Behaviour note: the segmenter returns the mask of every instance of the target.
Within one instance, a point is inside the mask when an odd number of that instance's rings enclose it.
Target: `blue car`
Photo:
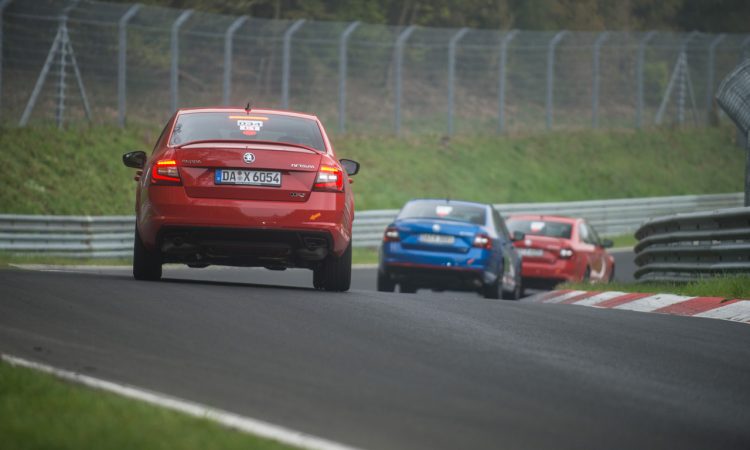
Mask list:
[[[510,234],[501,215],[490,205],[470,202],[432,199],[417,199],[406,203],[392,224],[387,227],[380,252],[377,280],[377,290],[385,292],[393,292],[398,284],[401,293],[414,293],[419,289],[475,291],[487,298],[519,299],[523,293],[521,274],[521,259],[513,245],[513,241],[525,239],[523,233]]]

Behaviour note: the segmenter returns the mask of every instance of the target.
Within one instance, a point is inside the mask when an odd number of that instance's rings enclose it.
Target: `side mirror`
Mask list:
[[[134,151],[126,153],[122,156],[122,160],[125,166],[138,169],[142,169],[144,167],[147,160],[147,156],[145,152],[141,151]]]
[[[356,175],[359,171],[360,165],[358,162],[352,160],[346,159],[342,159],[338,162],[340,162],[342,166],[346,173],[350,176]]]
[[[608,239],[603,239],[601,242],[603,248],[609,248],[613,247],[614,244],[612,240]]]
[[[515,241],[520,241],[525,239],[525,233],[524,233],[520,231],[514,231],[512,234],[512,240]]]

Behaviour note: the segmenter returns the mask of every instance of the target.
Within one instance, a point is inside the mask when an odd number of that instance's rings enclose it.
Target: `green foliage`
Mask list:
[[[145,0],[141,3],[238,15],[248,14],[254,17],[346,21],[358,20],[369,23],[383,23],[393,25],[405,25],[412,24],[441,27],[467,27],[501,29],[516,28],[534,30],[568,29],[573,30],[600,30],[604,29],[627,30],[657,29],[682,31],[733,32],[750,32],[750,2],[743,0],[636,0],[623,1],[601,0],[332,0]]]
[[[276,442],[220,427],[214,423],[136,401],[62,382],[49,375],[0,363],[0,434],[3,448],[7,450],[22,449],[73,449],[96,448],[119,449],[192,449],[210,448],[233,449],[287,449],[292,448]]]
[[[559,289],[592,290],[599,291],[606,290],[610,291],[656,293],[668,293],[680,295],[691,296],[721,297],[727,299],[750,299],[750,276],[746,275],[736,276],[727,275],[714,278],[707,278],[687,283],[673,283],[659,282],[637,283],[612,283],[604,285],[600,284],[568,283],[558,286]]]
[[[416,197],[446,197],[495,203],[510,202],[559,201],[731,192],[743,190],[743,151],[733,142],[734,132],[729,128],[595,132],[589,131],[559,132],[517,136],[479,135],[461,135],[449,141],[432,134],[399,138],[388,135],[343,135],[332,138],[338,155],[362,162],[362,170],[352,184],[359,210],[398,208],[407,200]],[[123,167],[121,154],[137,149],[149,150],[159,133],[158,129],[131,126],[124,130],[113,127],[83,127],[62,131],[49,127],[7,128],[0,130],[0,165],[5,168],[0,183],[0,213],[109,215],[114,214],[133,214],[134,190],[134,170]]]

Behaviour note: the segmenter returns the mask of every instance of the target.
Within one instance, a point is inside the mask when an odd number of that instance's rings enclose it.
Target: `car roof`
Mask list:
[[[485,207],[490,207],[491,205],[483,203],[457,200],[441,198],[418,198],[407,201],[407,203],[423,201],[421,202],[430,202],[450,204],[468,205],[472,206]]]
[[[248,113],[244,108],[234,107],[196,107],[194,108],[182,108],[177,111],[178,114],[201,113],[213,113],[220,112],[246,114]],[[310,114],[286,110],[264,109],[254,109],[249,110],[251,114],[255,113],[284,115],[292,117],[304,118],[314,120],[318,120],[317,116]]]
[[[575,218],[566,216],[552,215],[544,215],[522,214],[515,214],[507,216],[507,220],[532,220],[549,221],[567,223],[573,224],[583,219],[579,218]]]

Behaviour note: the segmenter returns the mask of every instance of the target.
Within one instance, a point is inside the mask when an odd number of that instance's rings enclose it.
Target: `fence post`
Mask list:
[[[465,35],[470,30],[467,28],[462,28],[454,34],[449,41],[448,68],[448,117],[447,132],[449,136],[453,135],[454,127],[454,121],[453,117],[454,113],[455,68],[456,48],[458,43]]]
[[[346,111],[346,87],[348,63],[348,54],[347,50],[348,40],[350,36],[361,23],[358,21],[354,21],[347,26],[340,36],[339,41],[339,87],[338,98],[339,102],[338,107],[338,127],[341,132],[345,131]]]
[[[499,62],[498,87],[498,132],[503,133],[506,127],[505,112],[505,104],[507,61],[507,48],[510,43],[516,36],[520,32],[517,30],[510,30],[502,39],[501,44]]]
[[[648,43],[657,35],[657,31],[649,31],[639,43],[637,58],[637,95],[636,118],[636,127],[640,130],[642,127],[642,117],[644,105],[644,69],[645,53]]]
[[[4,11],[9,4],[10,4],[12,0],[0,0],[0,118],[2,114],[2,76],[3,62],[2,58],[3,54],[3,25]]]
[[[222,101],[225,106],[230,104],[232,73],[233,45],[233,37],[237,30],[248,20],[248,16],[241,16],[234,21],[226,30],[224,38],[224,59],[223,88]]]
[[[305,23],[305,19],[301,19],[294,22],[285,32],[283,36],[282,74],[282,109],[289,109],[289,88],[291,64],[291,40],[294,33]]]
[[[547,66],[547,77],[546,100],[546,127],[549,131],[553,125],[554,84],[554,74],[555,54],[555,50],[558,44],[568,32],[564,30],[557,33],[550,41],[548,45]]]
[[[414,25],[409,26],[400,33],[395,44],[395,99],[395,132],[398,136],[400,132],[401,124],[401,112],[402,90],[402,76],[403,54],[403,49],[406,41],[415,29]]]
[[[123,14],[118,23],[119,42],[118,53],[118,78],[117,82],[118,88],[118,123],[120,127],[124,127],[126,118],[126,85],[127,49],[127,24],[135,15],[142,6],[141,4],[134,4]]]
[[[599,124],[599,103],[600,81],[600,52],[601,48],[609,36],[609,31],[605,31],[600,33],[594,43],[593,58],[593,64],[592,71],[593,69],[592,102],[592,128],[598,128]]]
[[[681,42],[680,53],[680,58],[682,61],[682,69],[680,75],[680,81],[678,99],[678,122],[681,126],[684,122],[684,110],[687,85],[686,84],[689,76],[689,68],[687,54],[687,48],[691,40],[699,34],[697,31],[693,31]]]
[[[179,29],[190,17],[193,13],[193,10],[184,10],[178,17],[172,25],[171,30],[171,63],[170,80],[171,102],[171,114],[177,110],[179,102],[179,93],[178,89],[179,77]]]
[[[707,72],[706,105],[706,111],[705,118],[707,125],[710,121],[710,116],[713,109],[714,84],[715,82],[715,54],[717,46],[725,39],[726,35],[724,34],[720,34],[710,43],[708,51]]]

